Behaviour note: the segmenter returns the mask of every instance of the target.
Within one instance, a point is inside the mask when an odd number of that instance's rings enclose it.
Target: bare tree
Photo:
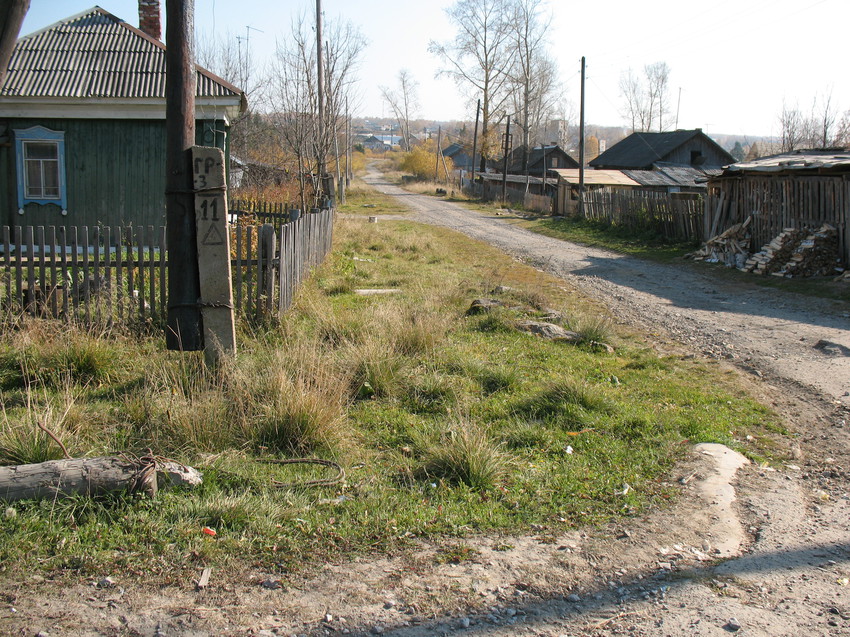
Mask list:
[[[782,111],[779,116],[780,132],[780,140],[782,152],[790,152],[800,148],[804,139],[805,133],[804,129],[805,125],[804,119],[799,109],[795,105],[793,108],[783,101]]]
[[[294,158],[299,181],[302,210],[318,205],[319,187],[318,158],[328,156],[336,146],[335,142],[343,127],[346,98],[350,96],[355,78],[356,66],[366,42],[357,29],[349,23],[329,22],[326,26],[327,43],[325,47],[324,100],[324,126],[319,126],[317,113],[319,91],[317,75],[315,39],[305,14],[301,15],[293,20],[288,39],[278,45],[273,68],[269,101],[270,118],[278,134],[284,153]]]
[[[620,77],[620,92],[624,101],[622,114],[630,123],[633,132],[650,132],[655,124],[660,133],[669,125],[669,82],[670,68],[664,61],[644,66],[644,74],[642,78],[636,75],[631,68]]]
[[[263,127],[257,125],[256,106],[264,101],[263,89],[268,83],[265,70],[256,66],[246,39],[228,32],[220,37],[203,34],[196,38],[195,58],[197,63],[242,90],[245,95],[248,108],[236,119],[230,122],[230,132],[231,146],[241,159],[246,160],[261,152],[264,136]],[[245,44],[241,44],[241,40],[246,40]]]
[[[645,98],[640,78],[634,74],[633,70],[630,67],[627,72],[621,75],[620,80],[620,90],[624,103],[622,114],[629,121],[632,132],[639,131],[645,131],[647,128],[644,118],[646,113],[646,108],[643,102]]]
[[[446,13],[458,29],[453,41],[441,43],[430,41],[429,51],[439,57],[444,64],[437,75],[450,77],[463,89],[467,90],[471,99],[481,98],[482,127],[481,142],[481,171],[485,168],[487,159],[493,156],[499,145],[494,138],[493,129],[501,120],[509,95],[508,88],[515,52],[511,36],[512,0],[458,0]]]
[[[384,100],[388,103],[398,122],[402,139],[402,146],[405,151],[411,151],[411,135],[410,126],[411,118],[418,106],[417,88],[418,84],[407,69],[402,69],[398,75],[398,90],[394,91],[384,86],[380,87]]]
[[[511,73],[511,93],[514,110],[517,114],[515,122],[521,133],[521,146],[523,150],[522,171],[527,171],[529,149],[533,142],[540,140],[543,128],[556,108],[557,70],[555,62],[548,54],[546,36],[551,19],[543,20],[541,14],[544,0],[515,0],[513,5],[512,36],[516,52]]]
[[[837,122],[835,136],[833,143],[837,146],[845,148],[850,147],[850,110],[846,110]]]
[[[670,68],[665,62],[658,62],[645,66],[645,73],[647,81],[647,91],[649,98],[650,121],[648,131],[651,127],[652,113],[657,112],[658,116],[657,121],[658,127],[658,131],[661,132],[669,125],[668,117],[669,113],[669,95],[668,97]]]

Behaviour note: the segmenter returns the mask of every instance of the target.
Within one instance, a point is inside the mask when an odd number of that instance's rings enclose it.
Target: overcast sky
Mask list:
[[[558,62],[565,99],[577,108],[580,91],[580,57],[587,58],[586,121],[591,125],[623,125],[618,84],[622,73],[631,68],[639,73],[645,65],[664,60],[670,68],[671,109],[679,114],[678,128],[703,128],[706,132],[743,135],[776,135],[778,130],[777,118],[784,101],[809,112],[814,99],[830,94],[839,112],[850,109],[850,89],[845,32],[850,21],[850,0],[643,0],[598,0],[594,2],[548,0],[551,50]],[[399,70],[406,67],[420,84],[420,117],[437,120],[474,119],[474,108],[449,79],[434,79],[441,63],[427,52],[428,40],[449,40],[455,32],[444,11],[455,0],[322,0],[326,19],[345,19],[358,26],[368,42],[358,74],[360,79],[358,116],[390,116],[377,87],[394,85]],[[286,37],[292,17],[300,11],[314,12],[315,0],[195,0],[195,20],[198,37],[213,34],[234,39],[248,35],[253,58],[258,65],[273,56],[276,41]],[[21,33],[27,34],[93,6],[92,0],[33,0]],[[100,6],[132,24],[138,25],[137,0],[100,0]]]

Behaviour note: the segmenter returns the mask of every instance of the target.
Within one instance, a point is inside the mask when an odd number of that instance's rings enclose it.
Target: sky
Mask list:
[[[778,135],[778,117],[784,103],[810,113],[814,102],[829,96],[839,114],[850,109],[850,76],[846,69],[847,48],[842,35],[850,21],[850,0],[614,0],[585,1],[545,0],[545,14],[551,18],[549,37],[551,53],[558,63],[564,101],[577,118],[580,95],[580,57],[585,56],[587,63],[585,105],[587,126],[624,126],[619,80],[629,68],[640,74],[645,66],[663,60],[670,68],[671,110],[681,129],[701,128],[708,133],[747,136]],[[419,118],[433,120],[474,120],[474,103],[449,79],[435,77],[442,63],[428,52],[429,40],[449,41],[456,31],[444,12],[455,0],[322,0],[324,20],[343,19],[358,27],[368,42],[357,73],[359,98],[355,115],[368,117],[391,116],[378,87],[395,87],[400,69],[407,69],[419,84]],[[250,47],[252,59],[260,67],[273,57],[277,42],[285,39],[294,15],[315,13],[314,0],[195,0],[195,28],[199,38],[243,38],[238,45]],[[138,26],[137,0],[33,0],[20,34],[25,35],[94,6],[92,2],[132,24]]]

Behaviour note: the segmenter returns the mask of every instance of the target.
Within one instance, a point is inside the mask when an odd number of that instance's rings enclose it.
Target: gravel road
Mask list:
[[[546,237],[508,223],[504,217],[480,214],[453,203],[403,190],[387,182],[379,173],[371,172],[365,180],[375,188],[400,200],[414,211],[418,220],[455,229],[471,237],[491,244],[525,262],[564,279],[607,304],[612,314],[622,321],[655,331],[662,327],[675,338],[708,356],[732,359],[759,373],[796,382],[830,399],[850,406],[850,304],[793,295],[746,282],[731,284],[712,280],[710,268],[700,273],[696,268],[656,264],[604,250]]]

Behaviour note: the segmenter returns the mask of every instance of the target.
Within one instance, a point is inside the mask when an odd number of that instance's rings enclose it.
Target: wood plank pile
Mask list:
[[[786,228],[783,232],[762,248],[760,252],[752,255],[741,270],[781,277],[829,276],[841,271],[838,253],[838,237],[836,228],[828,224],[824,224],[816,230]]]
[[[749,215],[745,221],[734,225],[708,241],[697,251],[688,255],[695,260],[704,260],[711,263],[722,262],[732,266],[740,266],[748,255],[751,236],[748,229],[752,219]]]

